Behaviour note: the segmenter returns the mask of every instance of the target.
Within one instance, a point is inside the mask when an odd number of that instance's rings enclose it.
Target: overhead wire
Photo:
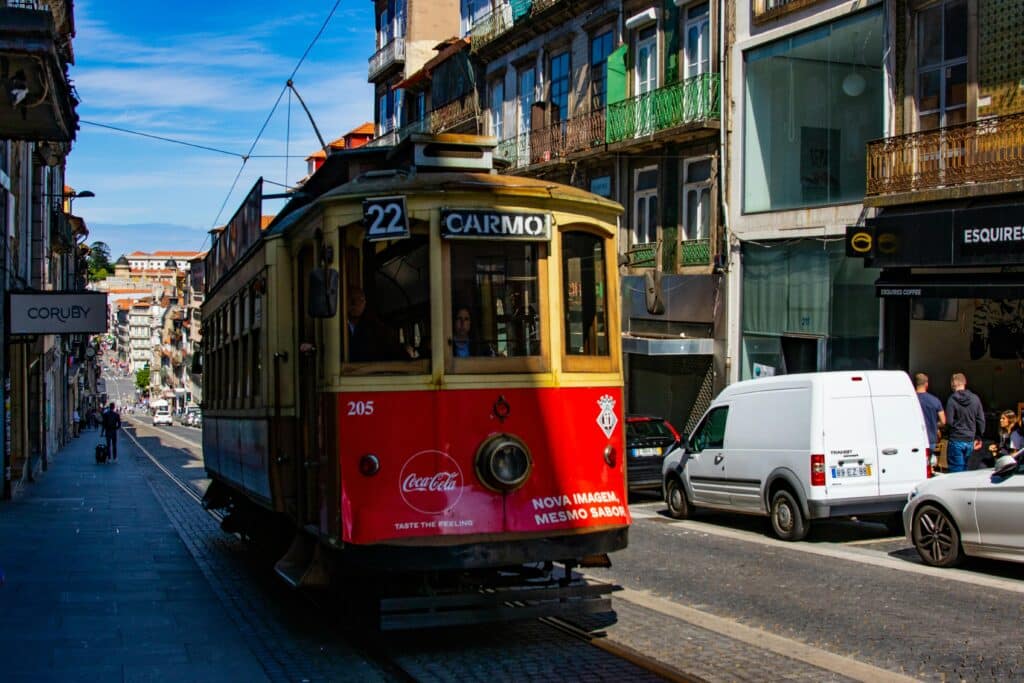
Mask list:
[[[271,110],[256,136],[246,155],[244,155],[238,172],[218,212],[211,229],[216,227],[225,208],[232,195],[247,162],[266,129],[266,128],[280,103],[285,91],[289,89],[288,83],[292,81],[307,57],[326,29],[341,3],[341,0],[336,0],[333,6],[318,31],[309,44],[298,61],[278,96]],[[210,237],[209,232],[200,249],[200,252]]]

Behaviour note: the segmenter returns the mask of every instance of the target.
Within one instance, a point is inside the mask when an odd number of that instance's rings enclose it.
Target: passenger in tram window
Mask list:
[[[386,360],[385,343],[387,336],[385,328],[375,316],[367,312],[367,301],[364,291],[359,287],[351,287],[348,291],[347,314],[347,322],[349,334],[349,362],[366,362],[382,360]]]
[[[472,326],[472,316],[468,307],[460,307],[455,312],[453,319],[452,353],[454,357],[487,356],[495,356],[494,350],[486,343],[476,339]]]

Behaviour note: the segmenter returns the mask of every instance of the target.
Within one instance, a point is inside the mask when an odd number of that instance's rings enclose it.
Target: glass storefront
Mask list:
[[[875,296],[874,283],[879,273],[878,269],[865,268],[861,259],[847,259],[843,241],[805,239],[761,244],[743,243],[742,323],[743,331],[741,380],[766,375],[825,370],[871,369],[878,367],[879,301]]]
[[[883,19],[880,7],[802,32],[744,53],[745,66],[744,181],[743,211],[749,213],[862,201],[865,189],[866,143],[883,135]]]

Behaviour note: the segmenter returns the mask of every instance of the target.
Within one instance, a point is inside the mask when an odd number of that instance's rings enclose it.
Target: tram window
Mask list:
[[[473,354],[490,358],[541,356],[541,319],[539,313],[539,270],[543,247],[537,243],[477,241],[453,242],[451,246],[451,286],[453,310],[457,313],[464,310],[469,312],[472,323],[469,332]],[[454,341],[453,335],[446,335],[447,339]]]
[[[429,239],[426,234],[414,234],[406,239],[377,242],[363,242],[360,246],[362,258],[355,258],[359,251],[353,251],[346,258],[347,301],[345,311],[347,362],[364,364],[387,363],[370,372],[429,372],[430,316]]]
[[[602,238],[589,233],[574,231],[567,231],[562,234],[562,248],[563,312],[565,323],[565,355],[608,356],[610,352],[607,324],[608,303],[607,298],[606,267],[604,250],[605,242]]]

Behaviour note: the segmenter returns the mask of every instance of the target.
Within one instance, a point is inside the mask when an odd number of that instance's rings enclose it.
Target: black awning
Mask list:
[[[901,298],[916,297],[962,299],[976,298],[987,299],[1024,299],[1024,273],[930,273],[901,276],[887,275],[883,274],[875,283],[876,296]]]

